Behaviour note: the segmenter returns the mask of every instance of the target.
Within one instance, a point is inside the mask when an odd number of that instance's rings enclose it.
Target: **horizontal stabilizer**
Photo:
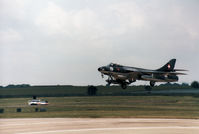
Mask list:
[[[181,75],[188,75],[186,73],[174,72],[169,72],[168,74]]]
[[[189,70],[181,69],[175,69],[172,71],[187,71]]]

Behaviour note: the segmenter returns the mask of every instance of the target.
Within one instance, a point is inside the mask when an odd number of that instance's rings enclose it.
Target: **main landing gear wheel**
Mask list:
[[[127,87],[127,85],[125,84],[121,84],[122,89],[126,89]]]
[[[154,81],[150,81],[150,86],[153,87],[154,87],[155,83]]]

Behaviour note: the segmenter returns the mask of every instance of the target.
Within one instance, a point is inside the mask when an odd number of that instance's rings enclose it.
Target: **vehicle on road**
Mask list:
[[[28,103],[28,105],[48,105],[48,101],[41,101],[37,99],[32,99],[34,100],[29,100]]]

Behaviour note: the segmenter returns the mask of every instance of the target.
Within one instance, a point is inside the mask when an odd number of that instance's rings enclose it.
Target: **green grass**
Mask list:
[[[30,87],[12,88],[0,88],[0,98],[8,98],[14,97],[12,98],[21,97],[31,97],[34,95],[42,97],[55,97],[74,96],[87,96],[87,86],[32,86]],[[119,95],[117,96],[126,95],[136,95],[135,92],[138,91],[145,91],[144,86],[130,86],[126,89],[124,90],[119,86],[112,86],[108,87],[104,86],[97,86],[98,92],[97,90],[97,95],[101,96],[114,95]],[[171,90],[180,89],[190,89],[190,87],[188,86],[157,86],[153,87],[153,90],[164,90],[173,89]],[[141,94],[136,94],[139,95]]]
[[[186,118],[199,119],[199,98],[190,96],[131,96],[97,96],[93,97],[53,97],[41,98],[48,100],[50,104],[47,106],[31,106],[27,105],[28,98],[8,98],[0,99],[0,109],[3,108],[5,112],[0,114],[0,118],[17,118],[21,117],[26,118],[53,117],[90,117],[97,118],[106,117],[104,118],[113,117],[122,117],[126,118],[130,117],[149,118]],[[48,112],[35,112],[35,107],[42,108],[46,108]],[[16,108],[22,108],[22,113],[16,113]]]

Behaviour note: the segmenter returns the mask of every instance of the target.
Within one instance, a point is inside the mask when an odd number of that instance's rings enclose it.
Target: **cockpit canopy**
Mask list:
[[[106,66],[113,67],[123,67],[121,65],[113,63],[111,63],[108,65]]]

